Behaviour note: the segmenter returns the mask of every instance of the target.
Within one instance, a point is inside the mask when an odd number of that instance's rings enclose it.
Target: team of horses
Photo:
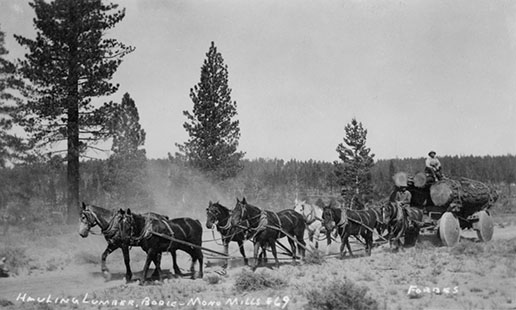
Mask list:
[[[209,202],[206,212],[206,229],[217,229],[221,236],[225,256],[228,256],[230,242],[236,242],[246,265],[250,265],[244,249],[244,241],[251,240],[254,245],[252,270],[254,270],[263,262],[267,261],[266,251],[270,249],[274,258],[276,267],[279,267],[277,244],[286,250],[294,262],[299,258],[303,259],[308,248],[304,239],[305,230],[312,249],[317,249],[321,236],[325,236],[328,250],[333,238],[339,236],[341,240],[340,256],[345,257],[345,248],[353,256],[348,237],[353,236],[365,245],[365,254],[370,256],[373,245],[373,234],[377,233],[380,238],[388,241],[394,250],[398,250],[404,238],[406,244],[418,233],[423,214],[420,209],[402,206],[394,202],[384,202],[380,206],[368,208],[364,210],[354,210],[333,204],[328,205],[312,204],[296,199],[294,207],[277,212],[266,210],[248,203],[245,198],[237,199],[235,207],[231,210],[217,202]],[[151,212],[140,214],[133,212],[129,209],[112,211],[82,202],[79,233],[84,238],[89,235],[91,228],[98,226],[107,242],[107,247],[101,257],[101,270],[108,281],[112,277],[106,265],[107,256],[118,248],[122,250],[126,270],[125,279],[129,282],[132,278],[129,251],[130,247],[141,247],[147,255],[143,270],[143,281],[147,279],[148,270],[151,262],[156,266],[151,277],[161,279],[162,273],[160,266],[162,252],[171,252],[174,274],[178,276],[183,275],[177,264],[176,250],[182,250],[191,256],[191,278],[203,278],[203,252],[202,241],[203,227],[199,220],[186,217],[172,219],[167,216]],[[290,251],[277,240],[286,237],[290,245]],[[387,230],[387,236],[382,235]],[[195,267],[196,263],[198,268],[196,273]]]

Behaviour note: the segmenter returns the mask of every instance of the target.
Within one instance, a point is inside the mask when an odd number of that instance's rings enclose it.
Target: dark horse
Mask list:
[[[389,202],[382,206],[383,219],[389,229],[389,240],[390,246],[394,245],[394,250],[397,251],[402,244],[401,238],[404,238],[404,246],[413,245],[416,241],[419,234],[420,225],[423,219],[423,211],[414,207],[402,206],[398,203],[394,202]]]
[[[202,226],[199,221],[189,218],[179,218],[171,219],[155,218],[145,215],[133,213],[128,209],[125,213],[122,209],[118,213],[122,215],[120,226],[121,233],[125,240],[132,240],[129,242],[139,244],[147,254],[147,258],[143,270],[143,281],[145,281],[151,260],[155,261],[162,252],[170,252],[172,256],[174,273],[178,276],[182,274],[176,262],[176,251],[181,250],[189,254],[192,259],[191,269],[192,275],[192,279],[196,277],[194,265],[197,261],[199,265],[199,277],[203,278],[203,254],[201,249],[202,241]],[[157,267],[158,276],[160,274],[159,266]]]
[[[119,230],[119,223],[122,217],[117,212],[102,208],[94,205],[86,204],[83,201],[80,217],[79,235],[84,238],[88,236],[90,229],[98,225],[108,244],[106,249],[101,256],[101,269],[106,280],[111,280],[111,275],[106,265],[107,256],[119,248],[121,248],[123,253],[125,266],[126,266],[126,281],[131,281],[132,275],[130,265],[129,246],[137,246],[137,244],[126,242],[128,240],[123,240]],[[160,259],[158,256],[154,262],[158,270],[159,269]],[[159,217],[160,215],[151,212],[148,216]]]
[[[373,229],[378,228],[377,215],[374,210],[354,210],[330,207],[329,205],[323,208],[323,224],[328,231],[331,231],[336,228],[338,233],[341,237],[340,255],[344,258],[345,252],[345,245],[349,251],[351,256],[353,255],[349,242],[349,236],[353,235],[356,236],[361,235],[365,241],[365,250],[367,255],[371,255],[371,249],[373,245]]]
[[[244,197],[241,201],[237,199],[236,205],[231,214],[231,226],[243,228],[249,234],[254,244],[254,262],[253,271],[257,268],[259,262],[258,259],[259,248],[264,254],[269,245],[275,260],[276,266],[279,267],[276,248],[276,240],[285,236],[288,234],[288,238],[292,251],[291,251],[294,262],[296,261],[296,241],[291,238],[295,238],[300,245],[298,250],[304,259],[305,249],[304,233],[306,225],[303,216],[292,209],[283,210],[277,213],[266,210],[262,210],[255,206],[248,204]]]
[[[231,216],[231,211],[227,208],[217,202],[213,204],[210,200],[207,210],[207,216],[206,227],[211,230],[214,224],[222,237],[222,241],[224,246],[224,253],[228,256],[229,248],[229,243],[232,241],[237,242],[239,247],[240,252],[243,256],[245,265],[248,265],[248,260],[245,254],[245,250],[243,246],[243,241],[246,240],[245,237],[244,232],[236,227],[231,226],[230,218]],[[226,267],[227,263],[223,266]]]

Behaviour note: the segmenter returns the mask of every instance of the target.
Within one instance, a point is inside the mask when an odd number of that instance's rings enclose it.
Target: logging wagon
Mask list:
[[[494,223],[489,210],[494,204],[498,197],[497,192],[491,187],[484,183],[466,178],[443,178],[436,181],[432,176],[422,172],[412,176],[400,171],[392,177],[397,187],[405,186],[411,194],[411,206],[422,209],[424,213],[423,223],[419,223],[422,231],[436,233],[444,245],[453,246],[459,242],[461,229],[474,229],[479,239],[485,242],[491,240],[494,228]],[[395,197],[395,192],[392,193],[391,200]]]

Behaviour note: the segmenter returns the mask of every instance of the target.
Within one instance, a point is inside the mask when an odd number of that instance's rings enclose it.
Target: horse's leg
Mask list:
[[[278,268],[280,267],[279,262],[277,255],[276,246],[276,240],[270,238],[269,243],[271,247],[271,250],[275,260],[276,267]]]
[[[161,273],[161,269],[160,267],[162,254],[163,253],[159,252],[153,257],[152,262],[154,263],[155,267],[155,269],[151,276],[151,277],[156,278],[160,278]]]
[[[201,249],[197,249],[197,260],[199,263],[199,278],[203,278],[203,254]]]
[[[293,241],[290,237],[286,237],[288,238],[288,241],[291,247],[291,251],[294,265],[296,262],[296,244],[294,240]]]
[[[192,274],[191,279],[196,279],[195,267],[195,263],[198,262],[199,264],[199,272],[198,277],[201,278],[203,277],[203,265],[202,267],[203,261],[203,257],[202,250],[195,248],[194,248],[190,254],[192,261],[191,267],[190,269]]]
[[[306,252],[305,247],[306,249],[306,243],[304,240],[304,233],[302,232],[299,234],[298,234],[296,238],[300,245],[298,245],[298,250],[301,256],[301,259],[304,259],[305,257]]]
[[[261,245],[261,251],[259,257],[259,264],[261,264],[265,265],[267,262],[266,252],[267,250],[267,243]]]
[[[229,256],[229,244],[230,240],[226,239],[223,240],[224,250],[224,254],[227,256],[225,257]],[[225,262],[222,267],[224,269],[226,269],[228,266],[228,260],[225,260]],[[242,249],[240,249],[240,252],[242,252]],[[244,257],[246,256],[244,255],[243,255]],[[239,244],[240,246],[240,241]]]
[[[345,254],[345,240],[343,236],[341,239],[341,243],[339,252],[340,254],[340,258],[344,258]]]
[[[315,230],[311,230],[310,228],[307,228],[308,232],[308,239],[312,247],[318,248],[318,244],[316,240],[314,241]]]
[[[120,246],[116,245],[109,244],[108,246],[101,256],[101,270],[106,281],[108,281],[111,279],[111,275],[108,268],[107,269],[106,262],[107,256],[114,251]]]
[[[177,254],[175,249],[170,251],[172,258],[174,274],[180,276],[182,276],[182,273],[180,269],[177,264]]]
[[[349,239],[350,234],[349,233],[346,237],[346,246],[349,251],[350,255],[350,257],[354,257],[354,253],[353,255],[350,244]]]
[[[124,261],[126,269],[126,274],[125,276],[126,282],[130,282],[132,277],[132,272],[130,266],[130,262],[129,247],[125,245],[121,247],[124,258]]]
[[[146,280],[146,276],[152,259],[153,259],[153,255],[156,255],[154,250],[151,248],[149,248],[147,252],[147,255],[143,270],[142,281],[143,284]]]
[[[372,236],[372,232],[368,231],[366,231],[362,236],[364,239],[366,244],[365,245],[365,249],[366,255],[370,256],[371,254],[372,242],[373,244]]]
[[[319,240],[321,230],[321,226],[319,225],[318,224],[314,232],[315,238],[316,239],[315,242],[315,248],[318,249],[318,238]]]
[[[155,269],[151,276],[151,278],[155,278],[161,281],[163,273],[162,272],[160,262],[161,264],[161,259],[162,253],[160,252],[156,252],[154,256],[153,254],[152,261],[155,265]]]
[[[244,263],[247,267],[248,263],[248,259],[246,258],[245,251],[244,247],[243,242],[244,241],[241,240],[237,241],[239,248],[240,252],[244,259]],[[227,254],[229,253],[225,252],[227,256]],[[227,267],[227,262],[226,265]]]
[[[328,231],[327,229],[326,233],[326,237],[327,245],[325,253],[327,255],[329,255],[330,251],[331,239],[331,231]]]
[[[258,258],[259,260],[258,254],[260,248],[260,244],[259,242],[255,242],[254,245],[254,262],[252,268],[253,271],[255,271],[258,266]]]

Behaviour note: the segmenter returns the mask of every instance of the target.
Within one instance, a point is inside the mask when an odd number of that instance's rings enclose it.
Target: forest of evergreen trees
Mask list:
[[[81,164],[81,200],[108,208],[132,208],[136,210],[157,210],[172,216],[178,216],[203,213],[209,201],[218,201],[232,208],[236,198],[244,196],[252,203],[267,208],[276,210],[291,207],[294,199],[316,199],[320,197],[338,197],[340,193],[334,172],[334,163],[309,160],[305,161],[273,159],[243,160],[243,169],[236,177],[215,183],[206,179],[202,175],[170,159],[147,160],[141,177],[134,179],[125,186],[112,186],[112,180],[116,174],[118,179],[125,170],[114,171],[108,160],[94,160],[86,161]],[[37,217],[41,214],[49,214],[53,211],[64,211],[66,207],[66,168],[64,163],[54,159],[47,163],[25,165],[0,169],[0,209],[8,207],[24,214],[30,214]],[[516,195],[509,185],[516,182],[516,155],[492,156],[441,157],[444,175],[455,177],[467,177],[497,186],[503,195]],[[424,170],[424,158],[415,159],[407,158],[376,161],[371,172],[375,199],[385,198],[393,188],[392,175],[397,172],[404,171],[413,174]]]

